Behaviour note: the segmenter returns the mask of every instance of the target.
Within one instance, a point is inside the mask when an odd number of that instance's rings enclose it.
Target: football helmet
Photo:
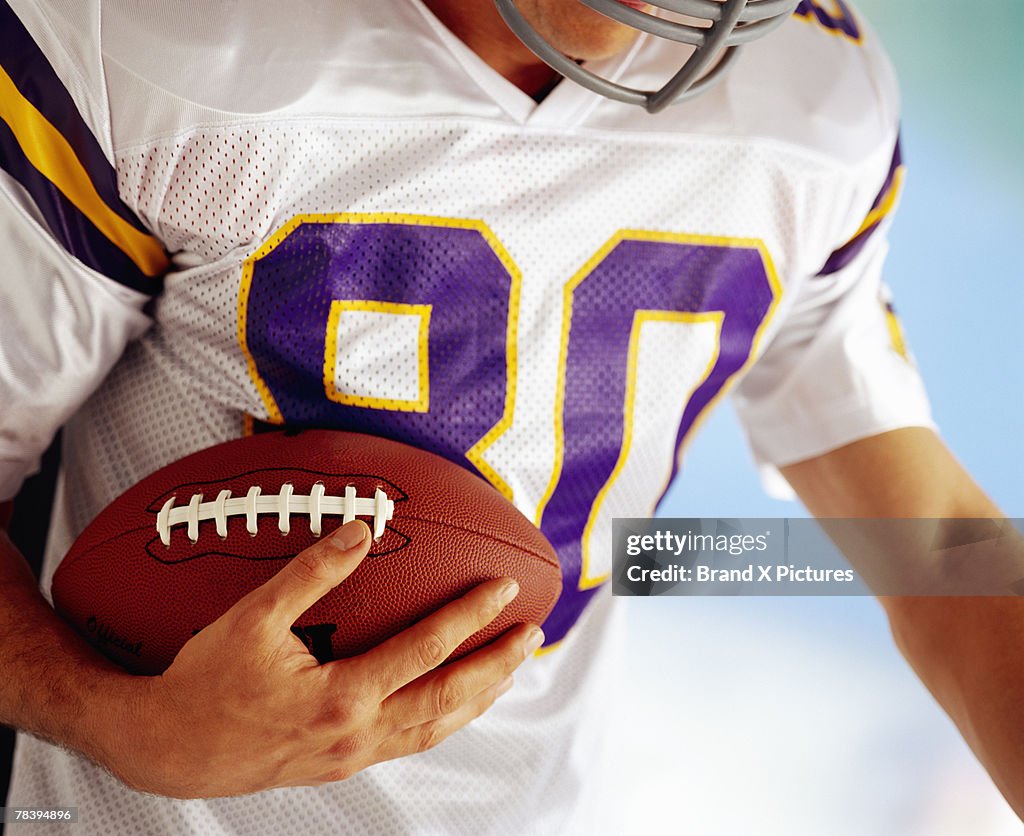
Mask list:
[[[781,25],[794,10],[800,0],[662,0],[645,5],[692,19],[694,23],[671,20],[616,0],[577,0],[599,13],[643,32],[694,46],[695,50],[676,73],[659,90],[645,91],[618,84],[589,71],[553,46],[528,23],[516,6],[516,0],[494,0],[499,12],[514,34],[534,53],[557,72],[591,90],[614,100],[642,106],[650,113],[656,113],[669,105],[696,96],[720,80],[739,52],[739,47],[764,35]]]

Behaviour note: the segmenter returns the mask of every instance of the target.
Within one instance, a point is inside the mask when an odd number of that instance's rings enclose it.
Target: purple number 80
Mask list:
[[[554,434],[547,489],[533,500],[513,494],[509,481],[483,456],[489,446],[511,428],[516,380],[520,272],[502,245],[483,223],[421,216],[340,214],[300,216],[284,227],[245,263],[239,298],[239,342],[271,422],[344,428],[393,438],[437,453],[479,472],[534,518],[560,555],[564,593],[544,627],[549,646],[563,639],[608,573],[611,516],[641,516],[653,511],[675,473],[677,453],[694,424],[756,352],[757,343],[778,302],[779,286],[769,255],[760,241],[632,231],[617,232],[563,287],[561,310],[546,312],[561,321],[561,344],[553,414],[545,427]],[[677,386],[664,408],[651,406],[651,374]],[[649,472],[654,452],[661,473]],[[637,472],[649,476],[638,490]]]

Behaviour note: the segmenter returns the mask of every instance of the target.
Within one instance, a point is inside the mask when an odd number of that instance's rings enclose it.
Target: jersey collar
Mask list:
[[[577,126],[597,107],[606,101],[602,96],[587,90],[568,80],[563,80],[539,103],[497,72],[456,36],[419,0],[410,0],[442,43],[469,78],[514,122],[523,126],[562,128]],[[640,35],[629,49],[606,60],[589,63],[588,68],[617,82],[629,68],[649,37],[645,32]]]

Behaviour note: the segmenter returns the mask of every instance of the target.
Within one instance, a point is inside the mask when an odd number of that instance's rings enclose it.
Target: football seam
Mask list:
[[[553,562],[546,554],[536,552],[533,548],[524,548],[511,541],[477,529],[449,523],[433,518],[428,518],[412,515],[404,515],[403,519],[412,520],[457,532],[466,532],[530,555],[560,570],[560,563],[557,559],[557,553]],[[118,533],[97,543],[87,550],[75,555],[69,561],[66,556],[54,572],[54,580],[66,569],[93,553],[96,549],[114,540],[143,531],[152,529],[156,537],[155,524],[142,526]],[[400,527],[395,527],[396,531],[400,532]]]
[[[411,515],[404,515],[403,518],[442,527],[452,531],[461,531],[473,534],[541,559],[546,563],[560,569],[560,563],[557,558],[557,552],[553,561],[543,554],[535,551],[531,548],[525,548],[509,540],[503,539],[490,533],[460,525],[456,525],[432,518],[427,518]],[[540,533],[539,529],[532,528]]]

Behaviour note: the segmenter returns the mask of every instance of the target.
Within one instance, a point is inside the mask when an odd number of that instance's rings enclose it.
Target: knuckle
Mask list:
[[[374,706],[373,702],[368,695],[359,693],[348,693],[341,706],[340,717],[342,721],[348,725],[365,725]]]
[[[362,695],[349,691],[343,693],[328,701],[320,708],[320,717],[323,722],[336,729],[356,729],[366,726],[370,711],[370,700]]]
[[[358,770],[352,766],[348,765],[342,765],[329,770],[322,776],[322,783],[335,783],[347,780],[355,774]]]
[[[350,735],[345,735],[336,740],[328,749],[328,754],[330,758],[341,762],[337,768],[347,768],[347,762],[356,757],[364,748],[364,741],[362,735],[358,734],[352,734]]]
[[[488,624],[500,615],[503,610],[503,606],[495,596],[489,595],[478,604],[474,613],[477,623],[481,626]]]
[[[235,609],[233,629],[236,634],[253,635],[263,632],[274,614],[274,602],[268,598],[260,597],[246,601],[244,606]]]
[[[322,726],[329,728],[344,728],[353,723],[354,715],[353,707],[349,702],[331,701],[321,708],[318,718]]]
[[[436,722],[430,722],[422,726],[416,741],[416,752],[421,753],[430,750],[437,746],[446,736],[440,723]]]
[[[421,664],[429,668],[437,667],[447,656],[446,645],[440,634],[435,631],[429,631],[418,640],[417,647],[418,658]]]
[[[501,673],[505,676],[512,674],[525,660],[526,657],[517,648],[513,648],[502,654],[500,662],[500,667]]]
[[[291,562],[291,570],[294,576],[301,582],[305,584],[317,584],[328,581],[331,576],[330,565],[325,551],[315,546],[298,553]]]
[[[449,679],[440,681],[433,689],[433,704],[434,716],[441,717],[452,713],[460,707],[465,700],[464,689],[456,682]]]

